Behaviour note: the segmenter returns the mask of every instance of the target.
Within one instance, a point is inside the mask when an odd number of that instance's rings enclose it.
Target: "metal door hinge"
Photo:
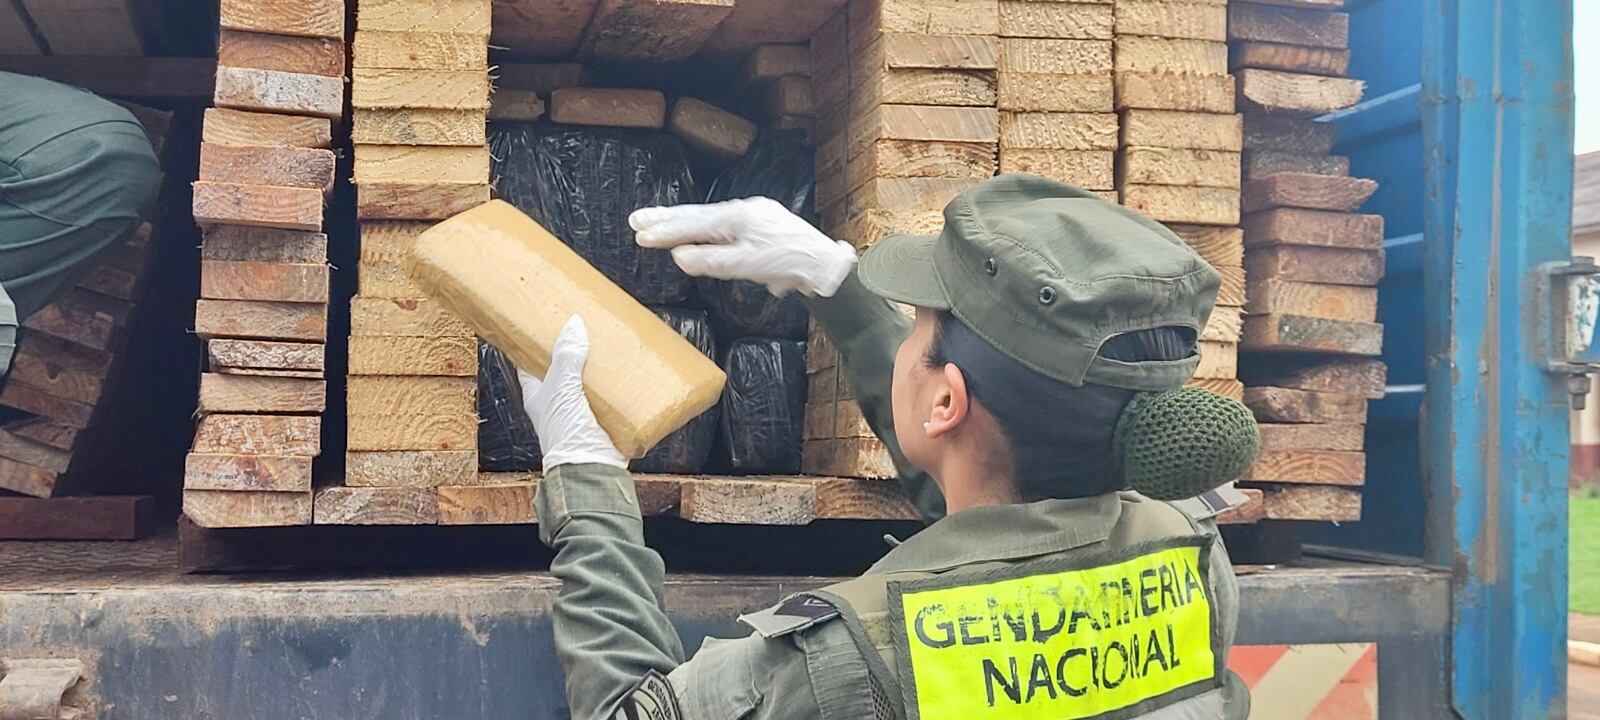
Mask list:
[[[1568,261],[1548,263],[1540,267],[1545,281],[1543,285],[1552,320],[1543,330],[1547,371],[1565,377],[1572,410],[1584,410],[1591,386],[1591,378],[1600,368],[1600,347],[1595,342],[1596,321],[1600,316],[1600,267],[1591,256],[1577,256]]]
[[[70,694],[83,679],[84,666],[81,661],[74,659],[24,659],[2,658],[0,662],[0,720],[78,720],[84,716],[81,708],[72,706]]]

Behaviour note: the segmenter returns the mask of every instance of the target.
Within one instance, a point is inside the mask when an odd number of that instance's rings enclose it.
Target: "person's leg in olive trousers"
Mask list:
[[[160,181],[158,165],[143,129],[128,111],[91,93],[42,79],[0,72],[0,372],[9,368],[18,322],[48,304],[83,271],[94,256],[131,232],[154,202]]]

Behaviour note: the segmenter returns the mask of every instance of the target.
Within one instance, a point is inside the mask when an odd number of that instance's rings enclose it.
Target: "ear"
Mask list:
[[[962,372],[955,364],[947,363],[942,367],[943,384],[935,393],[927,430],[929,438],[937,437],[960,427],[970,413],[970,399]]]

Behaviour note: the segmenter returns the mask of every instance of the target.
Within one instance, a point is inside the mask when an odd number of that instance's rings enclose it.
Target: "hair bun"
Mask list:
[[[1187,387],[1159,393],[1147,392],[1137,394],[1119,416],[1112,447],[1124,478],[1132,489],[1155,499],[1174,501],[1194,497],[1237,478],[1255,459],[1260,447],[1260,433],[1251,411],[1238,401],[1197,388]]]

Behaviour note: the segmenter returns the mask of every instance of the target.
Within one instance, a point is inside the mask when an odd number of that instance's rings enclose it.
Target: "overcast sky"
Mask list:
[[[1600,49],[1595,46],[1600,43],[1600,0],[1574,0],[1574,65],[1576,104],[1576,129],[1575,150],[1577,154],[1600,151]]]

